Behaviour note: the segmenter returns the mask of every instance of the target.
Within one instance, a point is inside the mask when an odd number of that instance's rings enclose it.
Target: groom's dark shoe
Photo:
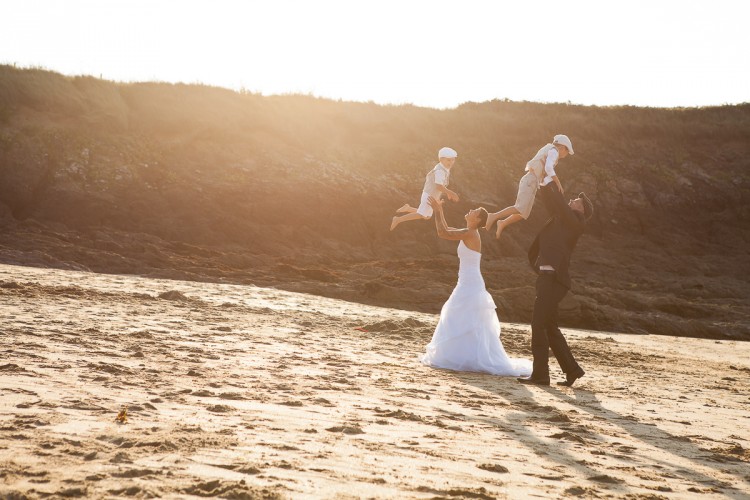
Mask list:
[[[557,382],[557,385],[567,386],[569,387],[573,385],[576,380],[584,376],[585,372],[583,369],[579,368],[579,370],[572,374],[566,374],[566,381],[562,382]]]
[[[520,377],[516,379],[521,383],[524,384],[547,386],[551,385],[550,384],[550,378],[542,378],[530,377],[526,378]]]

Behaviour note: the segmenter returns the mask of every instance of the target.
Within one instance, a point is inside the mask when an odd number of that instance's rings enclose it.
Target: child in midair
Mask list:
[[[485,230],[490,230],[495,222],[499,220],[495,238],[499,238],[503,230],[509,226],[523,219],[527,219],[530,215],[538,188],[554,181],[560,192],[563,193],[562,186],[555,171],[558,160],[574,154],[571,140],[565,135],[560,134],[554,136],[553,141],[542,147],[526,165],[526,173],[520,180],[515,204],[497,212],[488,214]]]
[[[390,230],[394,230],[400,223],[412,220],[422,219],[426,220],[431,218],[433,210],[428,201],[430,196],[439,201],[443,194],[451,201],[459,201],[458,195],[447,187],[449,182],[450,174],[457,157],[457,152],[451,148],[447,147],[443,147],[438,151],[439,163],[427,174],[421,198],[418,208],[414,208],[407,203],[398,209],[396,213],[404,213],[404,215],[398,216],[394,216],[391,223]]]

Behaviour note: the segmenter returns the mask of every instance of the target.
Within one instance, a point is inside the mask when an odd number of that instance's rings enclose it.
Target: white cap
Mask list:
[[[571,141],[567,136],[562,134],[559,134],[554,136],[553,140],[553,144],[557,144],[564,145],[567,149],[570,155],[573,155],[574,153]]]
[[[443,158],[457,158],[457,152],[453,149],[449,147],[444,147],[439,150],[438,157],[438,159]]]

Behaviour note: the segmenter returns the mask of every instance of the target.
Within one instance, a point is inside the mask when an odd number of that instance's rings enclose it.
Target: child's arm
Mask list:
[[[451,201],[455,202],[459,201],[459,196],[455,192],[444,186],[440,184],[436,184],[437,189],[447,196],[446,197]]]
[[[436,216],[434,217],[438,236],[441,238],[448,240],[464,240],[469,234],[469,229],[467,228],[461,229],[449,228],[446,223],[443,212],[441,203],[433,198],[431,196],[428,200]]]
[[[561,194],[564,194],[564,191],[557,175],[553,175],[552,178],[553,182],[554,181],[558,188]]]
[[[560,193],[564,192],[561,184],[556,174],[555,167],[555,163],[559,157],[559,154],[556,149],[553,149],[548,152],[544,168],[544,172],[546,176],[553,180],[559,189]]]

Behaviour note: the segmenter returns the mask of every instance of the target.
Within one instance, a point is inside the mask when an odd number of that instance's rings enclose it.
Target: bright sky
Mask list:
[[[39,66],[70,75],[88,74],[118,81],[158,81],[201,83],[268,94],[299,93],[350,100],[450,108],[467,101],[502,99],[606,105],[695,106],[750,102],[750,0],[555,0],[93,0],[1,0],[0,64]]]

